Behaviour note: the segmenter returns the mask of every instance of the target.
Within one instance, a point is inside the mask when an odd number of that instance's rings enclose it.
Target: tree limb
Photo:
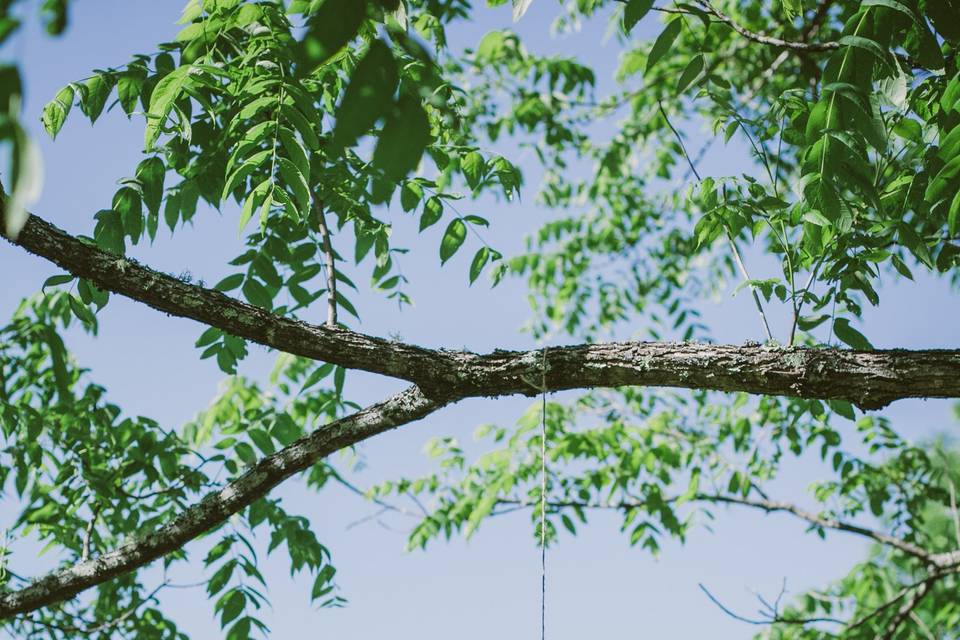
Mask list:
[[[167,524],[144,537],[132,540],[114,550],[51,573],[16,591],[0,593],[0,620],[26,613],[70,598],[82,591],[148,564],[210,530],[266,494],[273,488],[331,453],[398,426],[417,420],[442,407],[444,403],[428,398],[416,387],[411,387],[397,395],[349,416],[327,424],[275,453],[263,458],[246,472],[220,490],[210,493]]]
[[[343,328],[312,325],[238,301],[218,291],[189,284],[93,246],[31,215],[14,243],[80,277],[87,278],[98,287],[129,297],[172,315],[189,318],[280,351],[413,382],[428,396],[448,402],[469,397],[489,397],[518,394],[535,395],[538,391],[530,376],[540,373],[540,350],[522,352],[497,350],[489,354],[430,349],[362,334]],[[849,401],[862,409],[878,409],[900,398],[960,398],[960,350],[884,350],[868,351],[699,344],[622,342],[547,348],[547,391],[638,385],[722,391]]]

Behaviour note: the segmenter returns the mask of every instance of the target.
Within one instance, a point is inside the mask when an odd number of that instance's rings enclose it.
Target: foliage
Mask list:
[[[583,20],[610,20],[622,53],[612,83],[577,57],[539,55],[511,30],[491,31],[472,47],[454,45],[449,35],[481,10],[466,0],[189,0],[174,39],[66,86],[42,109],[42,124],[52,138],[78,114],[95,123],[114,104],[144,127],[144,157],[94,218],[89,242],[120,257],[157,238],[162,223],[174,234],[210,208],[233,213],[247,249],[229,263],[237,269],[214,288],[293,320],[324,301],[359,320],[353,292],[369,288],[404,306],[411,302],[392,229],[403,223],[437,235],[439,265],[469,249],[468,282],[524,277],[533,306],[531,335],[596,341],[640,330],[653,339],[710,340],[704,300],[734,286],[749,292],[767,328],[766,308],[785,308],[791,321],[762,337],[791,345],[839,342],[861,351],[872,345],[856,325],[866,307],[881,304],[880,280],[912,280],[914,270],[960,283],[960,75],[956,0],[905,0],[653,3],[648,0],[573,0],[563,3],[554,27],[569,38]],[[945,638],[960,624],[952,598],[959,562],[936,564],[960,543],[950,538],[956,475],[932,450],[903,441],[884,417],[858,416],[847,402],[616,388],[531,408],[514,427],[483,427],[489,451],[471,462],[453,437],[430,443],[438,471],[373,487],[369,497],[388,505],[411,494],[432,499],[408,541],[412,547],[480,528],[485,519],[547,502],[547,540],[578,533],[595,509],[616,510],[629,543],[657,554],[665,537],[682,539],[726,505],[792,512],[820,536],[837,527],[884,543],[825,593],[811,593],[765,619],[770,637],[869,637],[892,624],[890,637],[914,637],[915,627]],[[60,333],[74,322],[93,334],[110,296],[90,279],[55,276],[0,329],[0,426],[4,438],[0,476],[21,502],[10,537],[34,536],[66,566],[145,536],[261,459],[352,409],[344,368],[282,354],[268,386],[237,375],[248,344],[214,326],[200,333],[195,346],[229,376],[213,404],[180,430],[124,414],[69,356]],[[209,533],[203,563],[212,607],[230,639],[268,633],[257,612],[268,602],[253,538],[269,530],[269,551],[286,546],[292,572],[306,570],[315,578],[311,598],[326,606],[341,605],[330,554],[305,520],[266,496]],[[184,637],[157,606],[156,595],[170,583],[149,586],[133,572],[105,582],[92,593],[5,622],[15,635]],[[0,136],[13,150],[7,236],[15,236],[38,177],[31,143],[19,122],[20,74],[10,65],[0,69]],[[488,198],[514,202],[522,192],[553,212],[518,255],[505,257],[482,238],[490,219],[460,212],[457,202]],[[813,488],[817,511],[799,513],[764,492],[788,457],[818,454],[836,475]],[[697,163],[711,145],[733,141],[749,149],[753,174],[702,176]],[[773,276],[753,278],[742,260],[744,246],[778,265]],[[66,2],[48,0],[41,5],[51,34],[66,27]],[[305,473],[308,486],[319,490],[341,473],[322,461]],[[527,189],[514,151],[533,149],[535,188]],[[539,485],[541,419],[547,432],[547,494]],[[0,43],[17,28],[8,3],[0,3]],[[687,137],[700,124],[713,131],[703,148],[689,149]],[[653,40],[630,35],[660,16],[666,22]],[[164,557],[164,567],[190,561],[182,548]],[[4,585],[15,589],[28,580],[5,568]],[[514,19],[524,18],[531,0],[513,0]],[[921,593],[901,620],[897,611]]]

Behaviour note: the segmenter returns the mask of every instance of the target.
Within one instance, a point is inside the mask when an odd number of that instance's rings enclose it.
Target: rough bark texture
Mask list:
[[[536,393],[540,385],[541,351],[495,351],[489,354],[429,349],[357,333],[343,328],[319,326],[276,315],[213,290],[191,284],[102,251],[31,215],[15,243],[74,274],[88,279],[101,288],[132,298],[172,315],[191,318],[238,336],[279,350],[343,366],[403,379],[418,385],[427,396],[449,399]],[[849,350],[717,345],[686,343],[641,343],[631,342],[552,347],[546,351],[548,391],[633,385],[687,388],[850,401],[863,409],[876,409],[902,398],[960,397],[960,350],[889,350],[858,352]]]
[[[538,393],[545,381],[547,391],[632,385],[661,386],[848,400],[865,409],[879,408],[897,399],[912,397],[960,397],[960,351],[856,351],[673,343],[618,343],[570,346],[523,352],[501,351],[485,354],[428,349],[360,334],[346,329],[312,325],[276,315],[212,290],[189,284],[144,267],[131,260],[105,252],[62,231],[32,215],[14,243],[105,289],[136,300],[173,315],[190,318],[281,351],[410,381],[416,385],[390,399],[328,425],[263,460],[221,490],[212,493],[155,532],[116,549],[41,578],[21,590],[0,594],[0,620],[73,597],[79,592],[147,564],[217,526],[285,480],[333,452],[394,427],[414,421],[451,402],[470,397]],[[0,228],[4,212],[0,200]],[[955,561],[945,555],[940,562]]]
[[[265,457],[241,476],[220,490],[210,493],[167,525],[142,538],[132,540],[117,549],[40,578],[21,590],[0,594],[0,619],[28,612],[72,597],[81,591],[145,565],[180,547],[226,520],[230,516],[249,505],[286,479],[310,466],[331,453],[364,439],[401,425],[417,420],[439,408],[441,404],[427,398],[414,386],[387,400],[324,426],[272,455]]]

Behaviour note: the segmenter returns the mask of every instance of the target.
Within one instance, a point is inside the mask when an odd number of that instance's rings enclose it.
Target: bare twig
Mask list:
[[[734,612],[726,606],[717,598],[701,583],[697,585],[711,601],[726,614],[732,618],[745,623],[758,626],[763,625],[783,624],[804,625],[822,622],[838,624],[845,624],[842,620],[830,617],[795,618],[773,617],[758,619],[747,618]]]
[[[97,503],[92,507],[91,517],[87,524],[84,537],[82,542],[81,557],[81,562],[86,561],[90,556],[91,542],[95,527],[101,508],[101,504]]]
[[[791,41],[748,30],[737,23],[730,17],[723,13],[707,0],[696,0],[697,4],[721,22],[726,24],[732,29],[742,36],[758,43],[787,49],[799,52],[808,53],[821,52],[835,50],[841,47],[840,43],[833,41],[821,42]]]
[[[19,617],[22,621],[56,631],[73,634],[80,634],[85,638],[118,626],[135,614],[139,608],[150,601],[163,589],[170,585],[164,581],[142,600],[131,607],[115,618],[111,620],[97,624],[93,624],[82,626],[63,626],[26,616]]]
[[[761,301],[757,289],[752,283],[734,239],[729,230],[725,225],[724,229],[735,263],[745,281],[749,283],[750,290],[764,329],[768,342],[773,342],[773,336]]]
[[[714,494],[697,494],[690,501],[743,506],[768,512],[781,512],[788,513],[815,526],[861,536],[883,545],[890,547],[944,571],[953,570],[960,562],[960,552],[934,553],[926,550],[910,542],[883,532],[838,519],[823,516],[804,510],[789,502]],[[612,502],[590,502],[567,500],[551,500],[548,505],[554,508],[565,507],[576,507],[590,509],[621,510],[642,507],[645,502],[638,500],[624,500]],[[534,507],[539,503],[513,498],[498,499],[498,504],[513,505],[520,507]],[[665,502],[676,502],[680,496],[668,497]]]
[[[337,324],[337,291],[335,257],[332,246],[331,236],[326,219],[325,205],[322,201],[316,200],[314,205],[317,222],[321,234],[322,244],[322,250],[324,255],[327,279],[327,296],[328,308],[326,325],[334,328]]]
[[[877,640],[892,640],[896,635],[901,626],[926,596],[932,587],[944,575],[934,573],[920,583],[916,588],[912,596],[906,600],[900,608],[887,624],[883,633],[877,635]]]
[[[728,228],[724,225],[725,231],[734,260],[742,276],[749,285],[756,307],[759,313],[768,342],[773,342],[773,337],[756,287],[751,283],[751,279],[747,271],[733,237]],[[701,176],[687,150],[679,131],[674,127],[660,101],[658,101],[659,109],[665,121],[677,140],[681,151],[697,181],[702,182]]]

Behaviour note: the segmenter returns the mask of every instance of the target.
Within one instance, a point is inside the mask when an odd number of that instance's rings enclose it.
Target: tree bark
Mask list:
[[[109,254],[31,215],[16,240],[10,241],[103,288],[172,314],[193,319],[281,351],[410,381],[416,385],[386,401],[329,424],[272,455],[266,457],[221,490],[212,492],[162,528],[111,551],[48,575],[17,591],[0,593],[0,620],[71,598],[79,592],[150,563],[218,525],[270,491],[275,486],[333,452],[422,417],[450,403],[469,397],[539,393],[545,380],[545,391],[635,385],[672,387],[847,400],[865,409],[879,408],[896,399],[912,397],[960,397],[960,350],[903,351],[857,351],[679,343],[634,343],[586,344],[523,352],[498,350],[488,354],[430,349],[369,336],[338,327],[317,326],[273,314],[210,289],[192,285],[147,268],[125,257]],[[0,200],[0,228],[4,212]]]
[[[190,284],[143,266],[130,259],[107,253],[31,215],[14,243],[78,276],[86,278],[99,287],[128,297],[173,315],[189,318],[280,351],[413,382],[428,396],[448,401],[471,397],[537,393],[541,383],[541,351],[495,351],[489,354],[431,349],[370,336],[339,327],[319,326],[272,314],[267,310],[238,301],[218,291]],[[635,385],[723,391],[848,401],[865,410],[877,409],[901,398],[960,398],[960,350],[857,350],[700,344],[625,342],[552,347],[545,354],[547,391]]]

